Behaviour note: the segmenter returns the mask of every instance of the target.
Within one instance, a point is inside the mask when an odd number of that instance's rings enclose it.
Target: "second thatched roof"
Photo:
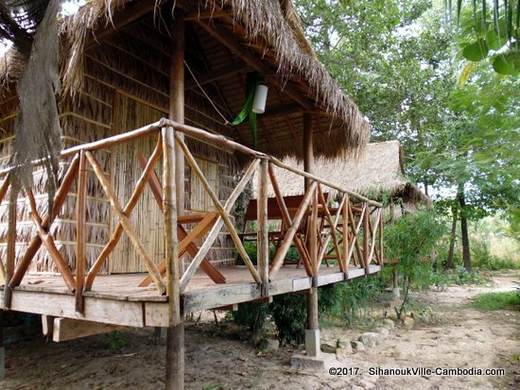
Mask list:
[[[369,197],[373,199],[380,199],[385,195],[402,198],[404,202],[421,203],[427,205],[431,203],[430,198],[421,191],[415,184],[405,177],[402,162],[403,154],[398,141],[386,141],[388,142],[370,143],[357,161],[352,159],[339,159],[333,160],[317,159],[315,163],[314,174],[346,189]],[[284,196],[301,195],[304,191],[304,180],[299,176],[286,170],[276,169],[276,177]],[[294,159],[288,158],[283,162],[303,170],[303,165]],[[274,192],[271,187],[269,197],[274,197]]]

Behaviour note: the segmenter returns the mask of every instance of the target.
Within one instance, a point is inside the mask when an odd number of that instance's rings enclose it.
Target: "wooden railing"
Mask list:
[[[224,225],[240,257],[249,271],[252,281],[260,285],[264,296],[269,295],[269,282],[281,268],[290,246],[295,246],[308,277],[318,277],[321,263],[331,257],[335,258],[340,271],[347,275],[350,263],[365,268],[367,274],[371,263],[383,265],[383,222],[380,204],[313,175],[285,164],[279,160],[218,135],[169,120],[163,119],[157,122],[129,132],[63,150],[59,158],[71,161],[53,198],[52,211],[40,216],[32,190],[24,189],[36,230],[20,260],[15,265],[16,225],[16,202],[10,202],[6,260],[0,263],[0,269],[5,281],[4,306],[10,307],[11,293],[22,281],[37,251],[43,246],[55,264],[67,287],[76,297],[76,310],[82,313],[84,305],[84,292],[92,289],[96,278],[124,233],[142,260],[148,274],[141,282],[140,287],[153,283],[159,294],[167,294],[177,301],[200,267],[218,284],[225,280],[209,263],[207,256]],[[96,152],[151,135],[157,136],[157,142],[150,156],[142,161],[143,170],[128,201],[123,205],[95,156]],[[245,155],[249,160],[242,176],[226,201],[222,202],[211,186],[183,138],[179,136],[180,132],[205,144]],[[110,237],[91,267],[87,269],[85,256],[86,234],[87,171],[93,171],[103,190],[118,221]],[[157,264],[147,252],[129,218],[148,184],[165,218],[165,257]],[[181,150],[192,171],[198,178],[213,203],[215,212],[191,214],[178,216],[175,202],[175,144]],[[257,231],[257,265],[253,264],[232,221],[231,213],[238,198],[255,175],[258,170]],[[76,212],[76,266],[74,272],[57,247],[50,229],[75,181],[77,183]],[[276,177],[276,169],[287,170],[307,180],[308,185],[296,212],[291,213],[286,204]],[[273,258],[269,259],[268,183],[273,187],[282,220],[282,235]],[[12,183],[13,168],[0,170],[0,176],[4,178],[0,188],[0,202],[5,198]],[[188,252],[192,259],[185,271],[181,273],[179,258]],[[334,189],[340,204],[333,208],[330,198],[324,195]],[[154,168],[162,158],[162,183],[155,174]],[[183,224],[196,225],[189,232]],[[194,243],[202,238],[204,242],[198,247]],[[44,161],[34,161],[36,167]]]

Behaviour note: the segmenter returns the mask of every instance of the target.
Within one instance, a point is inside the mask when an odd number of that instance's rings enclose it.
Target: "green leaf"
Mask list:
[[[463,57],[471,61],[475,61],[476,62],[486,58],[489,51],[486,41],[480,38],[479,40],[473,43],[466,45],[463,49],[462,53]]]
[[[489,49],[493,50],[497,50],[504,46],[506,44],[507,40],[508,39],[503,36],[499,36],[496,31],[492,30],[491,30],[487,32],[486,37],[486,42]]]
[[[493,62],[493,67],[496,72],[505,75],[517,75],[520,71],[520,52],[512,52],[496,56]]]

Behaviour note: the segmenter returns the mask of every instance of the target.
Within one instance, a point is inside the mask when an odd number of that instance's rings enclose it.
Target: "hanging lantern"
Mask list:
[[[265,111],[268,92],[268,88],[266,85],[262,84],[257,84],[255,91],[255,93],[252,107],[252,111],[257,114],[263,114]]]

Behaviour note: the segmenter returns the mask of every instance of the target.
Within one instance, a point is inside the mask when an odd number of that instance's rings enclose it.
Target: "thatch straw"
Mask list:
[[[201,0],[200,7],[211,7],[217,5],[230,8],[235,22],[239,23],[246,29],[247,41],[264,41],[276,58],[279,76],[286,80],[293,76],[305,80],[309,86],[309,93],[314,96],[317,107],[334,117],[339,119],[343,130],[342,135],[336,131],[329,133],[336,147],[323,148],[323,155],[334,157],[348,152],[355,155],[368,143],[370,126],[353,101],[349,99],[319,61],[305,37],[297,14],[290,0],[265,0],[261,1],[245,0]],[[73,15],[66,18],[60,26],[62,41],[63,62],[61,68],[64,94],[74,94],[81,90],[84,84],[85,48],[88,40],[95,29],[110,25],[115,14],[126,6],[129,0],[91,0]],[[21,71],[15,60],[16,56],[13,52],[0,66],[0,81],[14,81]],[[164,4],[165,0],[157,0],[157,6]]]
[[[315,164],[315,175],[324,178],[341,186],[348,190],[379,199],[384,193],[394,197],[402,197],[405,202],[430,204],[431,200],[413,184],[410,180],[405,177],[403,170],[401,146],[397,140],[377,143],[370,143],[358,160],[350,159],[338,159],[334,160],[318,159]],[[279,184],[284,196],[299,195],[304,193],[304,182],[303,178],[291,172],[276,168],[276,174]],[[284,162],[290,165],[303,169],[302,164],[288,157]],[[270,196],[274,198],[274,191],[270,188]]]

